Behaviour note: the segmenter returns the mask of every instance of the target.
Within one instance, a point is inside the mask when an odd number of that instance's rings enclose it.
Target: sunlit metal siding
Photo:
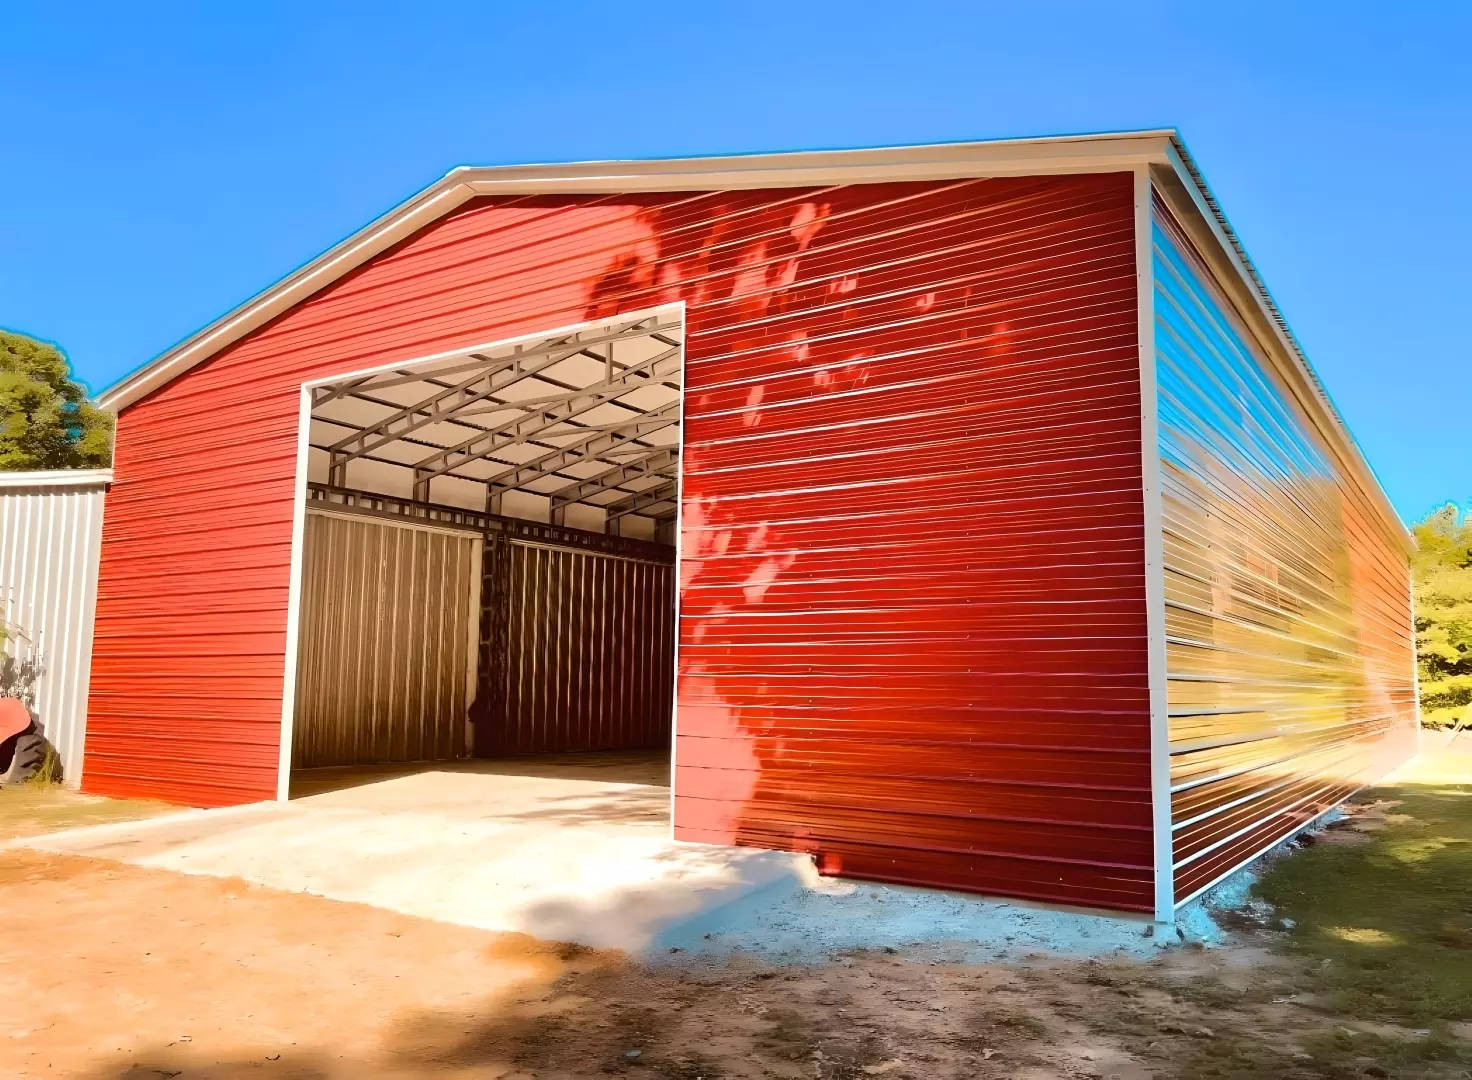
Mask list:
[[[82,769],[87,685],[90,664],[103,504],[110,473],[105,470],[0,474],[0,618],[25,636],[0,645],[0,652],[17,661],[40,665],[31,706],[60,757],[66,783],[77,784]]]
[[[108,504],[94,697],[95,790],[218,804],[272,796],[276,783],[299,386],[302,382],[683,300],[687,319],[686,444],[676,824],[680,837],[811,850],[849,874],[1149,911],[1152,889],[1137,316],[1131,175],[1120,174],[663,194],[489,198],[469,203],[127,409],[120,416],[116,495]]]
[[[560,547],[509,542],[507,546],[507,586],[504,687],[495,697],[503,711],[485,718],[485,738],[478,750],[495,755],[668,747],[673,709],[674,572],[671,563],[572,550]]]
[[[474,534],[313,512],[307,516],[292,761],[295,767],[446,760],[466,755],[468,710],[474,685],[479,606],[482,539]]]
[[[715,302],[692,313],[685,434],[681,640],[675,825],[677,837],[814,851],[824,869],[847,875],[1148,910],[1151,868],[1135,274],[1129,176],[836,191],[794,206],[758,246],[738,236],[729,243],[730,278],[715,277]],[[699,230],[674,250],[676,257],[712,242]]]
[[[1153,236],[1166,586],[1175,893],[1182,901],[1408,756],[1416,742],[1408,561],[1364,492],[1318,436],[1167,211],[1159,207]]]

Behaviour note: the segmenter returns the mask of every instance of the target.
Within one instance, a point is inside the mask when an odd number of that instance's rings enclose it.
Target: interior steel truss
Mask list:
[[[334,488],[396,486],[418,502],[433,502],[440,478],[476,483],[485,491],[484,511],[500,514],[506,493],[521,492],[545,498],[551,522],[561,524],[569,507],[578,503],[605,509],[610,532],[631,514],[650,518],[666,534],[675,514],[682,393],[682,330],[678,316],[652,314],[504,348],[467,352],[424,365],[351,378],[312,390],[312,447],[319,477]]]

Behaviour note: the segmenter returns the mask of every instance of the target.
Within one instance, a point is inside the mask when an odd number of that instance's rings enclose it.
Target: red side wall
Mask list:
[[[685,299],[689,324],[676,833],[684,838],[808,849],[843,873],[1149,910],[1151,887],[1136,309],[1130,177],[1118,175],[857,186],[817,190],[480,200],[459,210],[123,413],[106,520],[84,785],[88,790],[217,805],[273,796],[279,731],[298,388],[303,381]]]

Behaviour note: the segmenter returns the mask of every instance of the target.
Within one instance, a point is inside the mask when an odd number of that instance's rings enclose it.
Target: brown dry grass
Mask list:
[[[0,787],[0,842],[76,827],[137,819],[177,811],[178,807],[150,800],[113,799],[81,794],[58,784],[41,782],[28,782]]]

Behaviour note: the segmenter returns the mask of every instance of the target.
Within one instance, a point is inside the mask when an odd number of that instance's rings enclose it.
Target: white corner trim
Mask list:
[[[686,459],[684,452],[687,428],[686,421],[686,405],[689,387],[687,365],[688,326],[685,300],[678,301],[680,323],[680,364],[681,378],[680,411],[677,448],[679,455],[676,473],[675,499],[676,513],[674,527],[675,550],[673,591],[674,595],[672,669],[674,684],[671,701],[669,780],[669,837],[674,838],[676,809],[680,659],[682,588],[682,556],[684,551],[683,522],[683,478]]]
[[[1174,921],[1174,886],[1166,632],[1165,617],[1163,529],[1156,364],[1154,337],[1153,227],[1153,188],[1147,167],[1134,173],[1134,218],[1137,272],[1137,327],[1139,348],[1141,451],[1150,754],[1155,919],[1162,922]]]

